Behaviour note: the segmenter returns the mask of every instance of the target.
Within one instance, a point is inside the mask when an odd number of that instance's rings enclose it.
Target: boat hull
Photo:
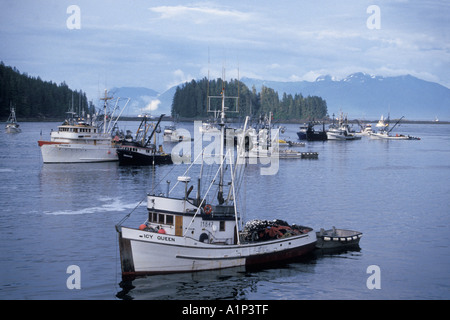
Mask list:
[[[39,141],[42,157],[44,163],[82,163],[105,162],[118,161],[118,158],[115,147],[106,145],[102,145],[74,144],[56,143]]]
[[[322,230],[316,234],[317,238],[316,248],[321,249],[334,249],[350,247],[354,247],[359,245],[360,238],[362,237],[362,233],[357,231],[348,230],[340,229],[333,229],[324,231]]]
[[[300,131],[298,132],[297,133],[298,139],[301,140],[306,140],[307,138],[306,132]]]
[[[316,242],[316,234],[313,230],[305,234],[274,240],[233,245],[213,244],[204,243],[187,237],[160,234],[126,227],[121,227],[119,234],[119,244],[123,277],[130,277],[142,275],[189,272],[220,269],[242,266],[252,266],[271,263],[293,259],[304,255],[314,250]]]
[[[6,125],[5,130],[6,133],[20,133],[22,130],[17,126],[19,125]]]
[[[352,134],[344,135],[344,134],[329,132],[327,132],[327,139],[330,140],[348,141],[349,140],[357,140],[361,139],[361,136],[356,135]]]
[[[307,132],[307,133],[306,137],[307,141],[325,141],[329,138],[327,138],[327,133],[325,132],[319,131],[321,132]]]
[[[170,154],[144,154],[127,150],[119,149],[117,151],[119,161],[119,165],[150,165],[169,164],[173,164],[173,162]]]
[[[420,140],[420,138],[407,135],[408,136],[402,135],[398,135],[392,136],[387,134],[379,133],[372,133],[368,136],[373,139],[395,140]]]

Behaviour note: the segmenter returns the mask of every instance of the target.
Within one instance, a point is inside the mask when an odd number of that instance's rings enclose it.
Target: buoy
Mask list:
[[[162,228],[158,230],[158,233],[163,234],[165,234],[166,233],[164,229],[163,230]]]
[[[142,224],[139,226],[139,230],[143,230],[148,227],[144,224]]]

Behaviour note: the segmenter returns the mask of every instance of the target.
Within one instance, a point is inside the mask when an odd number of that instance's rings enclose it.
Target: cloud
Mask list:
[[[177,69],[172,73],[173,77],[173,80],[167,85],[167,89],[169,89],[174,86],[187,82],[188,82],[195,78],[189,74],[186,75],[181,69]]]
[[[149,112],[156,111],[158,108],[161,102],[160,100],[156,99],[151,101],[150,101],[143,110],[145,112]]]
[[[177,19],[190,20],[197,24],[207,22],[219,18],[227,19],[231,19],[239,21],[245,21],[250,20],[251,14],[235,10],[214,8],[209,5],[207,6],[200,5],[198,6],[189,6],[179,5],[177,6],[162,6],[152,7],[148,9],[151,11],[160,14],[160,19]]]

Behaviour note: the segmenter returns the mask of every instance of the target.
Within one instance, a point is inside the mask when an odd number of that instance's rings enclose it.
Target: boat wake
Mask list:
[[[115,198],[108,198],[104,197],[97,200],[105,203],[99,206],[89,207],[74,210],[68,210],[48,211],[44,211],[44,214],[49,215],[75,215],[94,214],[100,212],[104,213],[107,212],[121,212],[135,208],[139,203],[125,203],[119,199]],[[144,206],[145,204],[139,204]]]

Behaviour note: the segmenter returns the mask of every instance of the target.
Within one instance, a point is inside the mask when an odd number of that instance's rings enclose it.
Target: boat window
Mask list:
[[[159,214],[158,221],[158,223],[164,224],[164,214]]]
[[[220,221],[219,231],[225,231],[225,221]]]
[[[150,221],[154,222],[158,222],[157,221],[158,214],[157,213],[153,213],[152,216],[152,220]]]
[[[173,225],[173,215],[166,215],[166,224],[169,225]]]

